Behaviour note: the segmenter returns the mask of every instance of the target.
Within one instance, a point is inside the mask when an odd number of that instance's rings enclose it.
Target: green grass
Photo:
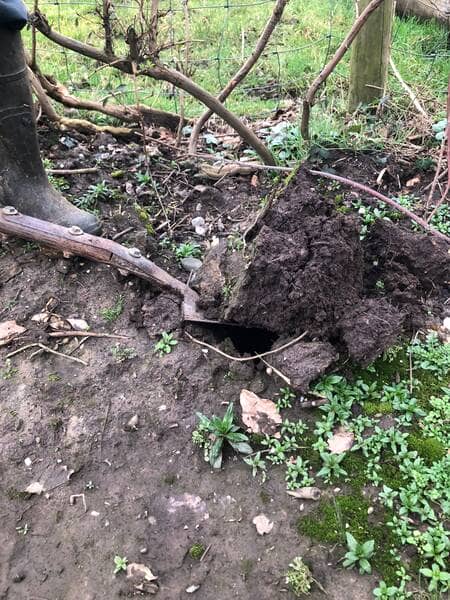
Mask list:
[[[291,0],[264,55],[245,81],[229,98],[227,105],[232,111],[250,118],[272,113],[287,97],[299,97],[318,74],[344,37],[353,20],[353,2],[349,0],[312,3],[306,0]],[[252,51],[256,40],[273,8],[273,2],[233,8],[203,8],[209,4],[204,0],[190,0],[190,38],[195,41],[190,45],[189,73],[195,81],[213,93],[217,93]],[[38,34],[38,57],[42,70],[53,75],[79,97],[98,99],[103,102],[134,103],[138,100],[146,105],[173,111],[179,111],[179,97],[168,84],[140,78],[135,88],[132,79],[111,68],[99,68],[91,60],[59,48]],[[445,27],[432,22],[420,23],[413,18],[402,20],[395,18],[393,39],[393,58],[405,79],[419,95],[432,116],[443,113],[449,55],[447,48]],[[381,145],[380,133],[364,116],[350,127],[342,127],[348,88],[349,52],[320,93],[312,121],[312,130],[317,139],[353,146]],[[101,28],[93,5],[74,4],[61,6],[46,3],[39,5],[53,27],[65,34],[101,47]],[[405,110],[411,102],[395,78],[390,76],[387,91],[389,97],[391,134],[402,140],[408,130]],[[177,44],[186,38],[183,12],[167,14],[160,24],[160,42]],[[116,51],[119,55],[127,50],[123,33],[135,18],[135,6],[117,3],[116,12],[120,26],[116,25]],[[184,64],[184,45],[176,45],[161,53],[162,60],[169,64]],[[188,96],[184,102],[187,116],[197,116],[202,110],[201,105]],[[162,0],[159,7],[162,11],[169,6],[169,0]],[[231,4],[254,3],[250,0],[233,0]],[[25,31],[26,44],[30,45],[30,33]],[[101,115],[96,120],[106,120]]]

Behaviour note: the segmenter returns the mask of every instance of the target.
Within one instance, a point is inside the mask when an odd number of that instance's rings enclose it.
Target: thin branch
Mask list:
[[[85,174],[98,173],[98,167],[85,167],[87,168],[69,169],[46,169],[46,172],[49,174],[61,176],[70,176],[74,175]]]
[[[402,87],[410,98],[414,107],[418,113],[422,115],[427,122],[427,123],[431,123],[431,118],[422,106],[417,96],[403,79],[394,62],[393,61],[392,57],[390,57],[389,62],[391,68],[394,75],[397,79]]]
[[[251,361],[265,357],[271,355],[278,353],[292,346],[298,342],[305,337],[309,333],[306,331],[302,334],[296,338],[276,349],[259,354],[249,357],[237,357],[230,355],[211,345],[201,341],[194,337],[185,330],[185,335],[192,341],[197,344],[207,348],[228,359],[237,362],[246,362]]]
[[[371,14],[385,1],[383,0],[372,0],[364,10],[358,17],[353,24],[349,32],[337,50],[332,58],[314,81],[307,91],[303,104],[303,108],[301,124],[301,135],[306,140],[310,139],[309,130],[310,113],[313,105],[315,96],[319,88],[326,80],[343,57],[366,22]]]
[[[103,333],[99,332],[81,331],[74,331],[71,330],[67,331],[60,331],[48,333],[49,337],[55,338],[76,337],[94,337],[99,338],[122,339],[129,339],[130,336],[111,334]]]
[[[331,179],[360,190],[378,199],[392,207],[396,210],[406,215],[410,219],[418,224],[426,231],[449,244],[450,244],[450,237],[443,234],[431,226],[425,220],[390,198],[365,185],[343,177],[326,172],[313,170],[309,170],[310,174],[320,177]]]
[[[426,204],[426,211],[427,211],[433,199],[434,194],[436,186],[438,182],[441,178],[441,171],[445,147],[446,140],[444,134],[441,144],[439,152],[438,161],[434,177],[432,182],[430,185],[430,192]]]
[[[449,75],[447,95],[447,123],[445,132],[444,137],[444,141],[446,138],[447,150],[447,185],[440,199],[427,219],[428,223],[430,222],[437,211],[444,202],[445,201],[450,190],[450,75]]]
[[[289,0],[277,0],[272,13],[261,34],[252,53],[241,67],[229,81],[217,97],[218,101],[224,102],[241,81],[245,80],[244,79],[257,62],[266,47],[269,40],[274,30],[281,18],[285,7]],[[189,154],[194,154],[197,146],[200,132],[203,127],[212,115],[213,111],[208,109],[197,120],[191,133],[188,150]]]
[[[139,68],[136,74],[147,76],[156,80],[165,81],[185,91],[204,104],[213,111],[235,130],[246,143],[253,148],[266,164],[273,165],[275,161],[271,153],[251,129],[246,126],[237,116],[222,105],[214,96],[183,74],[171,68],[165,66],[155,61],[151,67]],[[122,58],[107,55],[101,50],[92,45],[83,43],[52,30],[42,13],[38,12],[31,17],[32,22],[42,34],[59,45],[94,60],[114,67],[128,74],[133,74],[132,62],[127,58]]]

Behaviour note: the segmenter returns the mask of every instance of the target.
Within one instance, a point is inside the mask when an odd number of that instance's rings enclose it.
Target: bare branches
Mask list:
[[[245,78],[261,56],[275,28],[282,16],[285,6],[289,0],[277,0],[273,11],[261,34],[253,51],[241,67],[229,81],[217,97],[218,101],[224,102],[241,81]],[[198,119],[191,133],[188,150],[189,154],[194,154],[198,143],[198,138],[201,130],[205,124],[214,112],[208,108]]]
[[[49,39],[61,46],[104,64],[112,66],[126,73],[146,76],[157,80],[169,82],[176,87],[185,91],[204,104],[219,116],[238,133],[243,140],[256,151],[265,164],[271,165],[275,164],[274,158],[268,149],[248,127],[235,115],[224,106],[211,94],[185,75],[160,63],[157,58],[153,56],[152,65],[144,67],[129,58],[110,56],[103,51],[93,46],[63,35],[52,30],[44,16],[39,12],[32,16],[32,21],[36,28]]]
[[[450,245],[450,238],[435,229],[426,221],[392,199],[367,186],[344,177],[339,176],[326,172],[311,170],[308,172],[313,175],[330,179],[337,181],[349,186],[360,190],[378,199],[387,204],[396,210],[404,214],[419,225],[426,231]]]
[[[361,29],[367,21],[369,17],[385,0],[372,0],[366,8],[358,17],[353,24],[349,32],[331,59],[311,85],[308,90],[304,99],[301,126],[301,134],[304,139],[309,140],[309,128],[310,114],[314,101],[315,96],[319,88],[326,80],[341,60],[349,48]]]

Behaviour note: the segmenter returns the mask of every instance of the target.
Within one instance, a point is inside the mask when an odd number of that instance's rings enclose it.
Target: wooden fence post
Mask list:
[[[394,12],[394,0],[385,0],[380,7],[375,10],[359,33],[352,47],[349,104],[349,110],[353,111],[361,104],[369,104],[383,97],[387,76],[390,54],[391,36]],[[356,4],[359,15],[366,8],[370,0],[357,0]]]

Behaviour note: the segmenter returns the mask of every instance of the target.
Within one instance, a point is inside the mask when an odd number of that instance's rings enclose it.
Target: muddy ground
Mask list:
[[[48,256],[33,246],[14,239],[1,243],[0,274],[0,320],[13,319],[28,329],[19,339],[0,350],[1,366],[6,369],[6,354],[37,340],[53,346],[47,326],[30,320],[51,301],[51,309],[60,316],[85,318],[93,331],[125,335],[127,339],[91,338],[76,350],[77,340],[58,348],[86,362],[86,366],[46,353],[30,358],[34,348],[12,357],[7,378],[0,379],[0,532],[0,599],[5,600],[104,600],[141,595],[123,573],[113,576],[115,555],[126,556],[130,562],[144,563],[158,576],[156,589],[149,585],[144,592],[164,600],[194,597],[202,600],[237,598],[252,600],[293,597],[283,581],[287,566],[295,556],[303,556],[330,599],[368,600],[378,576],[363,577],[339,567],[343,549],[317,545],[297,533],[295,521],[313,507],[286,495],[283,474],[275,469],[263,485],[242,461],[229,454],[221,471],[213,473],[191,440],[197,412],[222,414],[228,402],[238,402],[242,387],[272,399],[282,384],[253,363],[236,363],[206,351],[184,337],[177,304],[149,285],[106,266]],[[330,341],[343,358],[348,352],[358,359],[358,347],[345,334],[355,322],[355,301],[367,303],[370,310],[361,315],[361,333],[368,313],[376,314],[380,306],[394,315],[392,327],[381,329],[379,349],[402,331],[443,315],[448,267],[442,247],[421,237],[440,266],[430,273],[393,249],[407,246],[408,225],[400,235],[382,224],[379,235],[360,246],[356,216],[339,213],[336,223],[329,222],[333,188],[322,182],[314,184],[301,173],[296,185],[268,212],[248,243],[254,249],[275,232],[291,237],[286,247],[296,249],[288,258],[297,267],[300,287],[302,275],[298,265],[302,219],[318,219],[317,247],[336,233],[349,239],[348,248],[312,254],[319,273],[306,305],[301,295],[288,297],[281,287],[278,296],[266,265],[279,256],[279,247],[270,242],[252,267],[266,306],[250,315],[256,292],[248,280],[238,297],[216,303],[214,310],[265,330],[258,336],[188,325],[190,333],[233,352],[258,351],[309,326],[313,338]],[[139,247],[163,267],[186,280],[171,251],[157,243],[168,230],[164,215],[154,208],[156,236],[147,236],[134,204],[159,203],[136,183],[135,172],[145,170],[139,145],[118,143],[104,136],[94,139],[45,131],[45,154],[59,167],[89,166],[99,160],[100,174],[66,178],[71,192],[78,195],[102,178],[121,192],[116,198],[99,204],[108,237],[132,227],[120,242]],[[216,183],[196,176],[191,164],[177,165],[169,151],[154,143],[153,169],[177,242],[197,239],[189,222],[194,215],[203,215],[209,227],[206,240],[215,235],[236,240],[251,225],[273,183],[262,176],[227,178]],[[379,156],[330,156],[325,165],[358,178],[372,185],[380,170]],[[172,330],[179,344],[162,359],[152,350],[160,332]],[[392,188],[412,177],[413,167],[398,166],[388,157],[388,183]],[[125,309],[115,322],[109,324],[100,314],[122,293]],[[251,520],[263,512],[275,525],[266,536],[259,536]],[[136,357],[119,362],[111,349],[117,344],[135,350]],[[209,549],[202,561],[192,560],[188,551],[197,541]],[[37,480],[46,487],[41,496],[22,493],[26,487]],[[297,407],[288,415],[314,419],[314,411]],[[315,298],[330,299],[321,312],[314,309]],[[382,277],[387,296],[380,299],[376,282]],[[292,211],[291,218],[277,222],[278,211]],[[337,257],[335,273],[321,267]],[[337,282],[348,275],[345,295]],[[310,597],[320,599],[325,595],[316,587]],[[125,172],[119,180],[110,176],[119,169]],[[126,425],[137,414],[137,428]],[[370,354],[364,350],[359,357],[363,363]],[[341,493],[324,487],[324,494]],[[375,253],[383,260],[375,266]],[[185,590],[199,586],[191,595]],[[350,274],[349,261],[356,266]]]

